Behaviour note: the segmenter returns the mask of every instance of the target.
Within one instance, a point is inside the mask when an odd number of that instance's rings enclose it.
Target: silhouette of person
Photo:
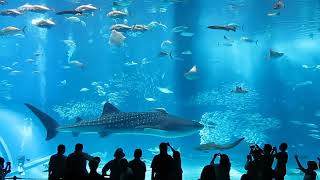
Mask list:
[[[66,156],[64,155],[65,151],[65,145],[61,144],[57,147],[57,153],[51,156],[50,158],[48,172],[48,179],[51,180],[55,180],[64,179],[65,175],[66,163]]]
[[[142,154],[142,150],[140,149],[136,149],[134,153],[134,159],[131,161],[130,161],[128,166],[130,167],[133,173],[133,180],[143,180],[145,179],[146,167],[145,163],[141,160]]]
[[[171,178],[169,179],[176,180],[182,180],[182,176],[183,172],[181,165],[181,157],[180,152],[175,150],[169,143],[167,143],[173,153],[173,158],[172,167]]]
[[[99,164],[101,160],[99,157],[94,157],[94,159],[89,161],[89,165],[90,171],[87,179],[92,180],[102,180],[105,178],[102,175],[97,172],[97,168],[99,167]]]
[[[170,155],[169,156],[167,151],[168,149],[168,144],[166,143],[161,143],[159,146],[160,153],[153,158],[151,165],[152,171],[151,176],[151,180],[167,180],[169,179],[172,168],[173,159]]]
[[[68,156],[66,160],[66,179],[74,180],[75,179],[85,179],[88,175],[87,168],[86,170],[87,161],[93,160],[94,158],[88,154],[83,152],[83,145],[81,144],[76,144],[75,147],[75,151]]]
[[[306,169],[302,166],[298,158],[298,155],[295,155],[295,159],[298,166],[298,169],[302,171],[305,175],[304,176],[304,180],[316,180],[317,178],[317,174],[315,170],[319,169],[318,168],[317,163],[314,161],[308,161],[307,166],[308,164],[308,168]]]
[[[214,166],[215,168],[216,178],[219,180],[230,180],[230,173],[231,165],[229,157],[225,154],[220,154],[214,154],[214,156],[210,164]],[[215,160],[219,155],[220,157],[220,163],[218,164],[214,164]]]
[[[250,146],[250,150],[251,149],[249,154],[247,157],[247,161],[245,167],[245,168],[247,171],[247,176],[249,180],[261,180],[263,177],[263,168],[262,153],[261,149],[256,145],[252,145],[254,146]]]
[[[201,173],[201,175],[199,180],[214,180],[218,179],[216,177],[215,168],[214,166],[210,164],[211,165],[206,165],[203,169]]]
[[[11,163],[9,162],[6,163],[6,167],[5,164],[4,166],[5,162],[4,158],[0,157],[0,180],[4,180],[7,174],[11,172]]]
[[[110,161],[106,164],[104,166],[102,170],[102,175],[105,176],[107,175],[107,171],[111,170],[110,171],[110,179],[113,180],[120,180],[121,170],[122,170],[121,167],[120,160],[124,158],[125,157],[125,153],[124,153],[122,148],[117,148],[114,154],[114,159]]]
[[[133,173],[131,169],[128,165],[128,161],[127,160],[123,158],[123,159],[120,160],[120,180],[133,180]]]
[[[272,179],[274,176],[274,172],[272,168],[272,167],[274,160],[274,152],[275,148],[271,147],[273,146],[269,144],[265,144],[263,150],[263,154],[262,158],[263,162],[263,174],[264,180],[272,180]]]
[[[278,153],[276,148],[274,148],[275,154],[275,158],[277,159],[277,163],[274,171],[275,175],[275,180],[284,180],[284,178],[286,174],[286,165],[288,161],[288,153],[286,151],[288,147],[289,146],[285,143],[283,143],[279,146],[280,152],[279,151]]]

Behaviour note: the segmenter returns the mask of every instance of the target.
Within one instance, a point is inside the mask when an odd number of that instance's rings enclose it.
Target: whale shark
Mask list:
[[[174,115],[169,114],[165,111],[155,109],[155,112],[122,112],[110,103],[105,103],[103,109],[101,116],[93,120],[83,120],[78,117],[75,123],[71,125],[60,126],[57,121],[31,104],[26,103],[26,105],[38,118],[46,129],[47,133],[46,141],[53,139],[59,132],[67,132],[72,133],[76,138],[79,134],[96,133],[101,137],[105,137],[111,134],[135,134],[156,136],[166,138],[173,138],[189,136],[198,132],[205,126],[196,121],[183,119]]]

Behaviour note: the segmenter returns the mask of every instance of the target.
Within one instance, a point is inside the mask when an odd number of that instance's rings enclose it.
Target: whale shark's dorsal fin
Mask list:
[[[105,115],[112,113],[117,113],[121,111],[118,109],[110,103],[106,102],[108,103],[105,103],[103,109],[102,116]]]

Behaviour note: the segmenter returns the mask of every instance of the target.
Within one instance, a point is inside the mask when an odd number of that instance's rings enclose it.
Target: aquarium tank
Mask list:
[[[289,156],[286,179],[302,179],[303,175],[297,168],[293,155],[298,154],[303,164],[319,157],[320,137],[320,83],[320,0],[264,0],[100,0],[0,0],[0,151],[0,155],[12,163],[12,172],[7,177],[17,176],[25,178],[47,178],[49,157],[56,152],[58,144],[66,144],[66,155],[73,153],[75,143],[83,143],[85,152],[101,158],[99,173],[105,163],[112,159],[115,148],[122,147],[128,160],[132,159],[135,148],[141,148],[147,168],[146,177],[150,179],[152,157],[159,153],[159,143],[168,142],[181,153],[184,180],[195,180],[199,178],[202,168],[210,162],[215,153],[227,153],[232,163],[230,174],[231,179],[239,179],[246,171],[244,167],[251,145],[256,144],[262,147],[267,143],[277,147],[284,142],[288,143]]]

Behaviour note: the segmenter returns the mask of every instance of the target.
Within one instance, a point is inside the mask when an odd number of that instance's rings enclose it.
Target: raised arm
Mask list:
[[[274,146],[271,152],[271,155],[274,156],[277,152],[277,148],[275,147]]]
[[[307,170],[302,166],[298,158],[298,155],[295,155],[295,159],[298,166],[298,170],[299,168],[302,172],[306,173]]]
[[[168,143],[167,144],[169,148],[170,148],[172,152],[173,152],[177,151]]]
[[[276,147],[273,147],[273,154],[274,158],[278,158],[277,157],[278,152]]]
[[[209,163],[212,165],[214,165],[215,159],[216,159],[218,155],[221,155],[219,154],[214,154],[212,161]]]
[[[5,176],[11,172],[11,162],[7,162],[7,164],[4,170],[4,176]]]

